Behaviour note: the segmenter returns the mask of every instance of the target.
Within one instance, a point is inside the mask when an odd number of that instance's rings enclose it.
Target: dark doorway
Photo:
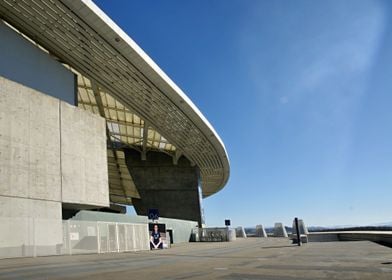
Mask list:
[[[173,230],[171,229],[167,229],[167,233],[169,234],[170,238],[170,244],[171,244],[175,243],[173,241]]]

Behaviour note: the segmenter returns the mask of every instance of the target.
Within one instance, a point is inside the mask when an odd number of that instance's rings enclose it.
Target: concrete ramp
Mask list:
[[[275,223],[274,228],[274,237],[286,237],[287,239],[288,235],[287,232],[283,224],[281,223]]]
[[[264,237],[264,238],[268,237],[266,232],[263,226],[264,225],[256,225],[256,237]]]

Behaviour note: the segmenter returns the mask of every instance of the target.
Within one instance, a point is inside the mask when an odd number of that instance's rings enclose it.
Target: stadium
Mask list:
[[[202,199],[217,193],[228,181],[230,170],[229,160],[224,144],[209,122],[187,96],[131,38],[90,0],[50,0],[16,1],[0,1],[0,54],[1,58],[0,71],[0,216],[0,257],[11,257],[62,254],[81,243],[84,227],[87,237],[94,237],[96,243],[90,251],[86,249],[90,241],[85,238],[84,252],[119,251],[129,250],[128,231],[133,230],[133,250],[145,248],[137,245],[135,231],[140,230],[138,239],[142,240],[147,228],[147,218],[139,218],[142,228],[124,223],[100,224],[100,214],[125,213],[125,205],[132,205],[139,216],[146,216],[149,209],[159,209],[159,214],[173,224],[172,231],[178,225],[188,224],[178,240],[187,241],[190,227],[203,227]],[[90,211],[89,225],[68,221],[85,210],[94,210],[98,216],[93,219]]]

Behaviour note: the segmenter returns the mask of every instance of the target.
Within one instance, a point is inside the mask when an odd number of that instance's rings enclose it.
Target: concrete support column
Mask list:
[[[199,172],[197,167],[192,165],[190,161],[183,156],[178,159],[177,164],[173,164],[173,158],[165,153],[149,151],[146,155],[146,159],[143,161],[140,152],[132,149],[125,149],[126,162],[130,173],[137,189],[140,195],[140,199],[132,199],[137,215],[147,215],[148,208],[158,208],[161,217],[173,218],[196,221],[201,225],[201,205],[200,207],[198,184],[199,180]]]

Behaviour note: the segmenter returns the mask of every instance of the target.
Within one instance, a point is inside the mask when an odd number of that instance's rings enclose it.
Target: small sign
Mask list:
[[[153,220],[158,220],[159,218],[159,213],[158,209],[148,209],[148,219]]]
[[[79,240],[79,232],[71,232],[69,233],[70,235],[70,240],[77,241],[75,240]]]
[[[231,221],[228,219],[226,219],[225,222],[225,226],[230,226],[231,225]]]

